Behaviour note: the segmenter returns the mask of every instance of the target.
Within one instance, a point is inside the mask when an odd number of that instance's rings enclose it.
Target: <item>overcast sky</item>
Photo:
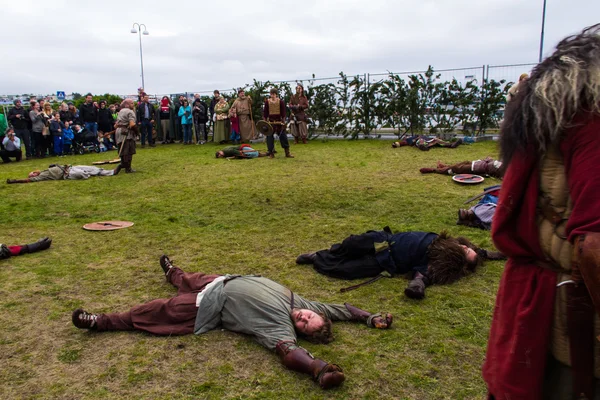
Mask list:
[[[45,1],[23,0],[0,0],[3,32],[0,50],[0,94],[79,92],[133,94],[141,84],[138,34],[130,34],[133,22],[146,23],[150,36],[142,36],[145,84],[147,93],[169,93],[233,88],[251,83],[253,78],[272,81],[335,76],[341,71],[351,74],[422,70],[430,64],[439,69],[477,66],[484,64],[504,64],[537,62],[543,0],[264,0],[193,1],[181,0],[95,0],[59,0]],[[549,54],[560,39],[600,21],[600,0],[547,0],[545,54]]]

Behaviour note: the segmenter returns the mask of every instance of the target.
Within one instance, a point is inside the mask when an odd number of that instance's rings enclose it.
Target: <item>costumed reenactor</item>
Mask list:
[[[19,245],[15,245],[11,246],[0,243],[0,259],[6,259],[11,257],[18,256],[25,254],[32,253],[44,250],[49,248],[53,240],[45,236],[45,238],[41,239],[36,242],[29,244]]]
[[[501,179],[504,171],[502,168],[502,162],[491,158],[492,157],[487,157],[484,159],[469,161],[464,161],[450,165],[444,164],[438,161],[437,168],[421,168],[420,173],[434,173],[447,175],[464,174],[474,174],[499,178]]]
[[[134,111],[134,102],[130,99],[125,99],[121,104],[121,109],[118,114],[117,120],[115,125],[116,129],[115,137],[119,151],[121,162],[115,170],[115,174],[118,173],[121,169],[125,169],[125,172],[130,173],[135,172],[131,166],[133,155],[136,154],[136,140],[138,132],[136,120],[136,116]]]
[[[216,158],[239,159],[249,159],[253,158],[264,157],[268,155],[267,153],[261,152],[253,148],[248,144],[244,144],[240,145],[229,146],[224,148],[216,152],[215,155]]]
[[[85,180],[92,176],[114,176],[118,174],[120,170],[118,167],[113,170],[106,170],[95,166],[75,165],[61,165],[51,164],[47,170],[35,170],[29,173],[27,179],[7,179],[7,184],[26,183],[38,182],[52,180]]]
[[[305,145],[307,142],[308,131],[307,128],[307,118],[306,111],[309,107],[308,100],[304,93],[304,88],[301,84],[297,84],[296,89],[296,93],[292,96],[288,105],[292,113],[290,124],[291,132],[294,138],[295,144],[298,144],[301,140]]]
[[[436,137],[432,137],[421,135],[414,135],[392,143],[392,148],[397,148],[407,146],[411,146],[423,151],[428,151],[434,147],[451,148],[455,148],[463,144],[463,140],[459,139],[453,142],[445,141]]]
[[[231,107],[236,109],[236,113],[238,117],[239,121],[240,132],[241,138],[242,143],[246,143],[253,139],[254,139],[254,130],[251,113],[252,113],[252,102],[251,98],[245,95],[244,89],[238,89],[238,98],[236,99]]]
[[[270,97],[264,100],[263,115],[264,120],[271,124],[273,129],[273,134],[266,137],[267,147],[269,158],[274,158],[274,134],[278,134],[281,147],[285,150],[285,157],[290,158],[295,157],[290,153],[289,144],[285,130],[286,110],[284,101],[278,97],[278,89],[272,88],[270,91]]]
[[[398,275],[411,274],[411,280],[404,294],[410,298],[421,299],[425,297],[425,287],[434,284],[448,284],[475,272],[478,266],[485,260],[503,259],[502,254],[477,247],[464,237],[451,238],[445,231],[439,234],[428,232],[401,232],[393,234],[387,226],[383,231],[371,231],[358,235],[352,235],[344,239],[342,243],[332,245],[330,249],[300,255],[295,262],[299,264],[312,264],[317,272],[334,278],[345,279],[376,278],[344,290],[350,290],[374,281],[386,275],[394,276]]]
[[[126,312],[106,314],[92,314],[80,309],[74,311],[72,315],[73,324],[78,328],[100,331],[115,331],[136,330],[158,335],[168,335],[203,334],[217,328],[245,334],[253,337],[257,342],[271,351],[277,353],[286,367],[309,375],[324,389],[339,386],[345,379],[342,369],[338,366],[313,357],[310,353],[297,344],[297,333],[311,342],[327,344],[333,340],[331,321],[356,321],[378,329],[387,329],[393,324],[392,314],[372,314],[348,304],[340,305],[307,300],[283,286],[267,278],[255,276],[227,275],[223,276],[198,273],[187,273],[172,264],[167,256],[161,256],[160,263],[167,281],[178,289],[178,295],[170,299],[159,299],[137,306]]]
[[[600,399],[600,326],[598,317],[600,310],[600,136],[600,23],[562,40],[557,46],[555,52],[534,68],[530,77],[519,85],[519,91],[507,106],[500,138],[500,153],[506,169],[492,228],[492,238],[497,248],[508,256],[497,294],[483,374],[489,393],[488,399],[534,400],[573,399]]]

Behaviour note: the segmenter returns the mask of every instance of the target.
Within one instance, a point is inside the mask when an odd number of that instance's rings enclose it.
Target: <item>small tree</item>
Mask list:
[[[485,79],[481,91],[481,100],[475,104],[475,114],[478,120],[478,135],[485,133],[486,129],[493,128],[497,128],[500,117],[499,111],[502,109],[506,101],[506,96],[510,87],[505,80],[498,81]]]

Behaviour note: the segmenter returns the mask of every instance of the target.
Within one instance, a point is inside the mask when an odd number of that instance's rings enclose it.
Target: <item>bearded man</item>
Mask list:
[[[464,174],[474,174],[498,178],[502,178],[504,170],[502,168],[502,162],[489,157],[484,158],[486,159],[482,159],[470,161],[465,161],[453,164],[445,164],[438,161],[437,168],[421,168],[420,173],[434,173],[447,175]]]
[[[136,121],[136,116],[134,110],[135,105],[133,99],[125,99],[121,104],[121,109],[118,114],[117,120],[115,125],[116,129],[115,139],[121,160],[121,162],[115,170],[116,175],[121,169],[125,169],[126,174],[135,172],[131,166],[133,155],[136,154],[136,140],[138,133]]]
[[[252,113],[252,102],[251,98],[246,96],[244,89],[238,89],[238,97],[230,108],[234,108],[239,119],[239,123],[241,139],[242,143],[248,143],[252,139],[254,135],[252,119],[251,115]]]
[[[502,254],[485,250],[477,247],[464,237],[452,238],[445,231],[438,234],[430,232],[401,232],[393,234],[388,226],[381,231],[371,231],[358,235],[352,235],[344,239],[342,243],[332,245],[330,249],[300,255],[296,260],[296,264],[312,264],[318,273],[341,279],[354,279],[383,276],[381,274],[397,275],[410,274],[411,280],[404,292],[407,297],[422,300],[425,296],[425,287],[434,284],[448,284],[474,272],[485,259],[504,259]],[[363,285],[359,284],[348,289]]]
[[[297,334],[315,343],[327,343],[332,342],[331,321],[355,321],[362,322],[373,328],[388,329],[394,320],[391,314],[371,314],[348,304],[340,305],[328,304],[307,300],[281,285],[264,277],[256,276],[227,275],[223,276],[198,273],[187,273],[172,264],[169,258],[164,255],[159,259],[167,281],[178,289],[178,295],[170,299],[160,299],[134,307],[129,312],[108,314],[92,314],[80,309],[73,311],[72,322],[78,328],[99,331],[114,331],[137,330],[159,335],[203,334],[218,327],[252,336],[258,343],[279,355],[284,366],[292,370],[308,374],[324,389],[338,386],[346,379],[340,366],[317,359],[297,344]]]
[[[292,112],[291,128],[291,132],[294,138],[295,144],[298,144],[301,140],[305,145],[307,142],[308,133],[307,128],[307,116],[305,111],[309,108],[308,100],[304,93],[304,88],[301,84],[297,84],[296,88],[296,92],[291,98],[288,106]]]
[[[285,130],[285,123],[286,113],[285,102],[279,98],[277,89],[273,88],[270,91],[270,97],[265,100],[263,111],[263,118],[273,126],[273,134],[266,137],[267,146],[267,150],[269,158],[274,158],[275,149],[274,148],[274,134],[278,135],[281,146],[285,152],[285,157],[290,158],[294,158],[294,156],[290,154],[289,144]]]
[[[530,78],[520,83],[518,92],[507,106],[505,119],[501,129],[501,158],[507,167],[492,228],[494,244],[509,257],[499,286],[483,372],[490,399],[590,399],[600,399],[600,360],[598,312],[600,308],[600,171],[600,148],[598,144],[600,129],[600,23],[562,40],[554,53],[533,69]]]

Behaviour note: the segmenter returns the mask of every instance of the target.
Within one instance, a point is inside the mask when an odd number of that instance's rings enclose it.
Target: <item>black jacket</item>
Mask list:
[[[98,109],[92,104],[94,103],[89,104],[85,103],[80,106],[80,118],[81,122],[86,123],[98,122]]]
[[[137,109],[137,120],[138,122],[142,122],[145,118],[144,119],[145,112],[145,108],[144,108],[146,103],[142,102],[138,104]],[[148,116],[149,114],[149,120],[153,120],[154,118],[155,109],[153,104],[149,103],[148,102],[149,111]]]
[[[18,109],[15,107],[9,110],[8,117],[8,122],[12,125],[14,129],[27,129],[27,117],[28,113],[23,106]],[[17,118],[17,115],[21,115],[21,118]]]
[[[104,133],[112,131],[114,126],[114,122],[113,117],[109,109],[107,108],[103,108],[105,109],[100,108],[98,111],[98,124],[99,130],[103,131]]]
[[[208,114],[208,108],[205,102],[198,99],[195,99],[192,107],[192,111],[193,119],[195,123],[205,123],[209,121]]]

